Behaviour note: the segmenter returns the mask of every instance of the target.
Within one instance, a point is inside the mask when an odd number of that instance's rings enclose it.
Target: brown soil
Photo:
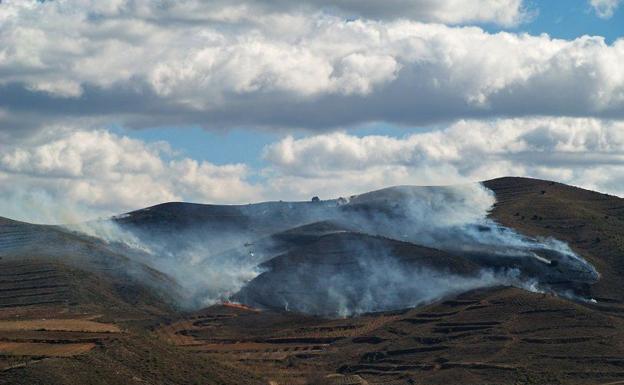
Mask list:
[[[53,331],[67,331],[90,332],[101,332],[117,333],[121,331],[117,325],[102,323],[81,319],[44,319],[42,320],[31,320],[9,321],[0,321],[0,332],[7,331],[21,331],[30,330]]]
[[[498,222],[531,236],[553,236],[569,243],[572,248],[594,264],[603,278],[587,290],[597,303],[575,302],[562,298],[505,287],[470,292],[420,308],[341,319],[329,319],[276,311],[260,311],[230,304],[189,312],[178,311],[163,297],[130,276],[117,273],[127,268],[121,257],[111,257],[115,264],[100,263],[94,255],[108,255],[94,242],[86,265],[76,265],[75,260],[33,251],[0,254],[0,384],[157,384],[390,385],[400,384],[459,385],[603,385],[624,383],[624,231],[624,199],[550,182],[518,178],[505,178],[485,182],[497,195],[498,202],[490,216]],[[32,233],[43,229],[0,219],[0,246],[13,250]],[[246,225],[241,207],[223,209],[212,205],[203,216]],[[176,208],[164,206],[141,214],[139,220],[157,224],[159,212],[169,215],[173,224],[185,218]],[[296,210],[282,213],[286,223],[295,222]],[[413,246],[394,243],[409,258]],[[21,234],[18,243],[1,237],[7,233]],[[332,237],[325,237],[318,245],[331,241]],[[427,250],[427,258],[438,254]],[[317,247],[311,240],[309,250]]]
[[[0,342],[0,354],[10,355],[46,357],[68,357],[88,352],[96,346],[94,343],[73,343],[61,344],[39,343],[17,342]]]

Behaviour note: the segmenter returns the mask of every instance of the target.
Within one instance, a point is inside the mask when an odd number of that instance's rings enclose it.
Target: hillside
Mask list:
[[[242,373],[232,373],[230,369],[212,361],[195,357],[150,336],[146,326],[159,318],[175,314],[176,284],[163,274],[113,251],[109,245],[95,239],[78,235],[56,227],[31,225],[3,219],[0,228],[0,371],[0,384],[122,384],[146,382],[152,384],[213,384],[262,383]],[[162,288],[169,288],[167,294]]]
[[[624,199],[551,182],[522,178],[502,178],[483,183],[496,195],[496,205],[479,220],[474,195],[451,189],[401,187],[382,190],[340,200],[295,203],[281,202],[240,206],[166,204],[116,217],[119,227],[147,244],[151,252],[138,251],[118,242],[108,242],[60,227],[42,226],[0,219],[0,384],[269,384],[274,385],[335,384],[560,384],[597,385],[616,384],[624,378],[624,291],[620,283],[624,277]],[[459,212],[463,213],[451,222],[437,223],[436,214]],[[549,237],[568,243],[570,250],[545,238]],[[224,302],[212,306],[208,298]],[[234,304],[223,300],[237,300],[247,305]]]
[[[601,274],[601,280],[591,287],[592,295],[608,303],[621,303],[624,299],[624,288],[621,284],[624,273],[624,210],[624,199],[618,197],[569,186],[555,182],[523,178],[500,178],[483,183],[495,192],[498,201],[490,215],[496,220],[507,226],[514,228],[527,235],[557,238],[566,242],[594,265]]]

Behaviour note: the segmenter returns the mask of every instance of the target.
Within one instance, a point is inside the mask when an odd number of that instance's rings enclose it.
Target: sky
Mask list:
[[[624,197],[624,23],[624,1],[617,0],[305,0],[297,2],[276,0],[1,0],[0,5],[0,216],[47,223],[117,214],[168,201],[233,204],[272,200],[299,200],[345,196],[394,185],[436,185],[459,184],[512,175],[553,180]]]

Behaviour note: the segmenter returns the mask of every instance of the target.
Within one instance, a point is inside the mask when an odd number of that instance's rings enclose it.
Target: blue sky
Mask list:
[[[35,220],[24,213],[62,215],[49,207],[81,206],[81,217],[114,214],[167,201],[229,203],[345,196],[394,185],[441,185],[466,183],[513,175],[553,180],[624,196],[624,38],[624,0],[360,0],[188,0],[157,2],[150,0],[66,0],[62,1],[4,0],[0,4],[0,216]],[[24,210],[35,202],[57,202],[42,209]]]
[[[541,1],[532,1],[530,7],[537,10],[537,15],[533,21],[525,25],[520,26],[519,30],[534,34],[546,33],[553,37],[565,39],[572,39],[584,35],[593,35],[605,37],[607,42],[612,42],[623,35],[624,29],[624,12],[618,8],[610,19],[599,18],[595,13],[587,2],[583,0],[543,0]]]
[[[242,162],[258,169],[266,164],[262,160],[262,148],[278,139],[285,133],[279,132],[249,130],[242,128],[217,131],[204,130],[196,126],[180,129],[180,127],[157,128],[138,130],[129,129],[120,131],[129,136],[150,142],[165,141],[188,156],[198,159],[210,161],[217,164],[224,164]],[[609,44],[624,35],[624,9],[617,9],[613,17],[606,19],[598,17],[586,0],[533,0],[525,4],[532,14],[529,22],[523,23],[516,27],[505,28],[487,23],[479,26],[492,33],[501,31],[524,32],[535,35],[545,33],[555,38],[572,39],[585,35],[603,36]],[[402,137],[411,133],[431,130],[430,126],[399,126],[382,123],[374,123],[357,127],[352,133],[357,136],[374,135],[384,135],[396,137]],[[305,136],[306,132],[299,132],[295,130],[289,134],[299,137]]]

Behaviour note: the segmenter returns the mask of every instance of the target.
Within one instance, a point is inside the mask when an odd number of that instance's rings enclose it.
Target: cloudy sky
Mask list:
[[[512,175],[552,179],[624,197],[624,37],[624,1],[613,0],[259,0],[0,0],[0,215],[38,221],[62,220],[59,207],[81,206],[80,217],[118,213],[166,201],[190,201],[212,203],[244,203],[259,200],[329,198],[399,184],[454,184]]]

